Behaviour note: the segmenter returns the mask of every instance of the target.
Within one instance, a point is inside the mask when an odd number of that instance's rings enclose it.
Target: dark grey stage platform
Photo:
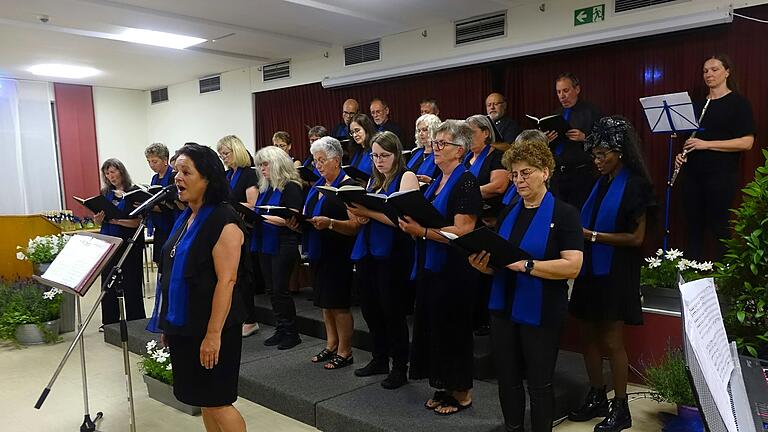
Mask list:
[[[502,417],[498,399],[497,386],[492,379],[475,380],[473,392],[473,407],[457,415],[442,418],[423,408],[423,403],[433,392],[425,381],[413,381],[398,390],[385,390],[379,384],[385,376],[358,378],[353,375],[354,368],[362,366],[370,360],[370,354],[360,346],[369,343],[367,329],[359,311],[355,311],[356,337],[353,366],[335,371],[324,370],[320,364],[312,364],[309,359],[324,346],[324,340],[306,334],[313,328],[323,328],[319,313],[309,301],[298,297],[296,301],[303,342],[293,349],[282,351],[263,345],[263,340],[270,336],[274,329],[263,323],[261,331],[243,341],[239,389],[239,396],[325,431],[354,432],[381,431],[503,431]],[[557,415],[562,416],[580,403],[588,388],[587,379],[580,355],[561,350],[556,370],[555,385]],[[129,322],[129,349],[136,353],[144,353],[147,340],[159,338],[144,330],[147,320]],[[107,325],[104,336],[107,343],[119,346],[119,326]],[[262,296],[259,300],[260,319],[267,320],[265,307],[269,302]]]

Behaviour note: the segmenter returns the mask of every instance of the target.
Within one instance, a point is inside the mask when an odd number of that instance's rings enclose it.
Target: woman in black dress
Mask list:
[[[551,431],[554,414],[554,393],[552,383],[559,347],[559,343],[567,312],[567,280],[576,276],[582,263],[582,241],[578,210],[572,206],[555,198],[547,189],[547,182],[554,167],[554,159],[549,149],[547,137],[541,132],[530,134],[525,130],[504,155],[503,164],[510,172],[509,177],[516,185],[520,197],[500,212],[497,227],[498,234],[520,249],[530,258],[509,264],[505,268],[493,270],[488,267],[490,254],[483,252],[470,256],[470,263],[481,272],[494,275],[489,307],[492,312],[491,325],[492,352],[499,384],[499,394],[506,431],[523,432],[526,396],[522,381],[526,380],[531,409],[531,425],[534,432]]]
[[[626,396],[628,362],[623,340],[624,324],[637,325],[643,324],[639,285],[641,258],[641,246],[645,237],[649,209],[654,205],[652,185],[639,148],[639,138],[633,127],[622,116],[600,118],[585,142],[585,149],[591,152],[600,175],[581,211],[583,234],[586,243],[584,264],[580,275],[575,281],[571,297],[570,312],[580,320],[585,364],[590,379],[591,389],[582,407],[570,413],[569,418],[574,421],[586,421],[599,416],[608,416],[595,427],[595,431],[619,431],[631,426],[631,418]],[[615,396],[609,407],[603,383],[602,364],[603,347],[607,351],[611,366]]]
[[[168,237],[175,221],[176,213],[173,208],[165,204],[168,202],[173,202],[173,196],[169,198],[156,206],[152,209],[148,223],[147,222],[148,233],[153,236],[153,254],[152,258],[153,262],[158,263],[160,258],[160,253],[164,244]],[[173,183],[174,170],[169,163],[169,152],[167,147],[161,143],[153,143],[145,149],[145,156],[151,170],[156,173],[151,178],[150,185],[167,186]]]
[[[189,205],[176,222],[169,240],[164,246],[160,264],[161,274],[155,311],[149,326],[150,330],[161,329],[163,343],[170,348],[175,398],[185,403],[202,407],[203,422],[207,431],[241,432],[247,430],[243,418],[232,404],[237,398],[241,345],[242,303],[238,294],[247,252],[239,217],[231,206],[225,202],[229,194],[225,173],[215,153],[208,147],[192,144],[181,147],[176,164],[178,173],[175,179],[180,199]]]
[[[350,309],[351,304],[352,264],[350,257],[354,240],[360,225],[357,220],[349,218],[346,207],[326,198],[316,186],[330,186],[336,188],[346,185],[357,185],[355,181],[346,175],[341,166],[343,151],[338,140],[331,137],[323,137],[313,143],[310,149],[321,177],[310,190],[304,205],[304,214],[311,217],[309,221],[313,227],[305,231],[303,248],[308,254],[314,273],[314,304],[322,309],[327,338],[326,347],[311,359],[313,363],[325,362],[325,369],[337,369],[353,364],[351,340],[353,331],[353,319]]]
[[[412,172],[416,173],[418,179],[421,183],[428,184],[438,175],[440,171],[434,161],[434,155],[430,143],[435,137],[435,131],[441,122],[437,116],[432,114],[425,114],[417,118],[415,128],[416,148],[413,149],[407,163],[407,169]]]
[[[738,92],[733,64],[726,55],[714,55],[703,64],[703,77],[708,90],[707,99],[694,104],[697,115],[701,115],[703,107],[707,107],[700,121],[700,129],[695,136],[684,143],[683,152],[676,157],[676,165],[680,166],[687,161],[683,170],[683,197],[687,231],[687,242],[686,255],[698,261],[719,260],[725,252],[725,245],[719,240],[731,237],[727,226],[730,215],[729,210],[739,188],[741,172],[739,162],[741,153],[750,150],[754,143],[756,129],[750,102]],[[715,249],[713,254],[706,254],[707,242]]]
[[[348,210],[364,226],[358,233],[351,257],[357,264],[357,279],[362,311],[374,342],[372,353],[373,357],[369,364],[355,371],[355,376],[369,376],[377,374],[390,374],[381,384],[384,388],[395,389],[407,383],[409,333],[406,317],[408,306],[407,301],[412,298],[407,291],[412,287],[408,284],[413,255],[413,240],[406,234],[385,214],[357,205]],[[385,131],[374,135],[371,154],[375,169],[367,190],[373,193],[389,195],[397,191],[419,190],[419,183],[415,173],[406,170],[399,138],[393,132]],[[392,368],[390,373],[390,357],[392,361]]]
[[[228,182],[230,191],[227,201],[240,203],[251,209],[255,206],[258,195],[258,176],[253,167],[252,157],[241,140],[237,136],[229,135],[220,139],[217,144],[217,151],[226,168],[226,178]],[[247,314],[242,330],[242,336],[247,337],[258,331],[259,327],[256,321],[256,313],[254,295],[263,292],[263,280],[260,273],[260,267],[257,253],[250,252],[251,262],[249,267],[253,282],[244,284],[243,294]]]
[[[427,229],[408,216],[400,222],[400,228],[418,240],[414,267],[418,272],[418,284],[414,314],[410,377],[414,379],[429,378],[429,385],[437,389],[433,397],[425,402],[425,407],[441,415],[450,415],[472,406],[473,370],[472,300],[477,281],[477,273],[470,268],[463,253],[447,245],[447,240],[434,229]],[[460,164],[469,150],[472,140],[470,127],[464,121],[448,120],[437,127],[435,140],[431,143],[437,164],[441,172],[426,191],[425,196],[450,224],[439,229],[460,236],[474,230],[482,209],[482,201],[477,179]]]
[[[351,143],[349,153],[349,166],[356,168],[369,176],[372,174],[372,161],[370,157],[371,149],[371,140],[376,133],[376,127],[372,120],[365,114],[356,114],[352,119],[349,126],[350,133],[354,143]]]
[[[142,289],[144,236],[142,232],[137,239],[122,266],[122,280],[120,286],[124,292],[124,296],[126,308],[126,320],[142,319],[146,317],[144,306]],[[127,213],[133,210],[133,201],[125,198],[124,194],[139,188],[132,183],[131,178],[122,162],[111,157],[101,165],[102,183],[101,193],[117,207]],[[104,220],[105,215],[103,211],[94,215],[95,222],[102,225],[99,233],[121,238],[125,240],[132,238],[136,229],[139,225],[139,219],[116,219]],[[118,322],[119,318],[119,309],[118,300],[114,291],[108,291],[101,302],[102,320],[102,325]],[[104,268],[101,276],[104,281],[117,262],[128,245],[125,241],[118,250],[113,258]]]
[[[303,195],[300,178],[296,169],[287,153],[275,146],[262,148],[255,156],[255,163],[261,174],[256,212],[262,214],[264,219],[254,227],[251,242],[252,249],[258,253],[266,291],[270,296],[273,311],[277,323],[274,335],[264,341],[265,346],[276,346],[282,350],[292,348],[301,342],[295,323],[296,313],[294,301],[289,292],[289,284],[292,270],[299,261],[299,237],[297,233],[286,226],[286,219],[271,214],[260,206],[277,206],[287,208],[299,214],[303,204]]]

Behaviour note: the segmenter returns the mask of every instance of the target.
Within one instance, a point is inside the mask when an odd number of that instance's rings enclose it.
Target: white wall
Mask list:
[[[135,183],[149,183],[153,172],[149,169],[143,151],[152,142],[148,140],[147,127],[147,106],[149,102],[147,92],[142,91],[99,87],[93,87],[94,112],[96,129],[99,164],[109,158],[116,158],[123,162]]]
[[[249,149],[254,150],[254,127],[250,72],[248,68],[221,74],[221,91],[199,95],[198,80],[170,86],[168,90],[169,101],[150,105],[148,91],[145,97],[145,104],[148,113],[147,132],[148,142],[162,142],[173,151],[185,143],[190,141],[213,147],[219,139],[226,135],[234,134],[241,138]]]

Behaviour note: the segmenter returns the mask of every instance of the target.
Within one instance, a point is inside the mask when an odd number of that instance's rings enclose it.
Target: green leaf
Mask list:
[[[743,323],[745,319],[746,315],[744,311],[738,311],[737,314],[737,318],[739,321],[739,322]]]
[[[749,353],[754,357],[757,357],[758,354],[756,349],[753,347],[749,345],[747,345],[746,348]]]

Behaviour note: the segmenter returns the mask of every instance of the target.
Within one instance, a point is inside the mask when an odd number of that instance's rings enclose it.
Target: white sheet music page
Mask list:
[[[727,388],[734,366],[715,289],[714,280],[710,278],[706,278],[684,284],[680,286],[686,333],[703,373],[707,384],[722,418],[728,430],[733,432],[737,432],[737,426],[733,413]]]
[[[690,97],[687,92],[676,93],[646,97],[639,99],[645,113],[648,122],[653,132],[672,132],[674,127],[674,131],[688,131],[698,129],[698,122],[693,110],[693,106]],[[666,102],[670,109],[669,116],[664,111],[664,103]]]
[[[108,252],[111,246],[109,242],[93,237],[80,235],[73,235],[42,277],[69,287],[75,289],[80,285]]]

